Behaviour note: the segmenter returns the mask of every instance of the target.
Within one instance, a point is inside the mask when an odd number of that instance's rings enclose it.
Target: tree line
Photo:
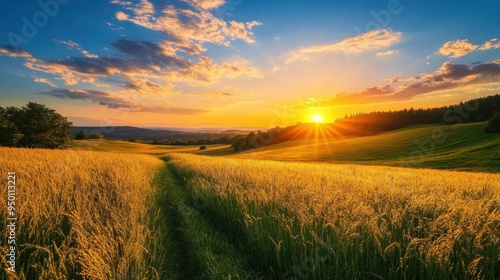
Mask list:
[[[152,144],[157,145],[172,145],[179,146],[200,145],[223,144],[231,144],[241,135],[231,137],[226,135],[225,136],[217,137],[214,138],[208,137],[204,139],[194,139],[172,140],[154,140],[150,143]]]

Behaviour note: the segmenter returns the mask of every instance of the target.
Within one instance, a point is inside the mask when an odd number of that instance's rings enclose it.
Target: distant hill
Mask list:
[[[123,140],[127,140],[131,138],[138,138],[145,141],[159,141],[163,142],[168,141],[184,141],[193,140],[193,141],[209,139],[231,138],[241,134],[248,133],[247,131],[231,130],[216,132],[218,131],[206,132],[190,132],[169,130],[153,129],[141,128],[129,126],[98,127],[75,126],[71,128],[73,135],[82,130],[87,131],[87,133],[92,134],[96,133],[104,135],[106,138]]]

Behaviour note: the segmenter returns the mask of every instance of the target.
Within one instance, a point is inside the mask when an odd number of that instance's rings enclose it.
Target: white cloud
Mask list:
[[[402,34],[401,32],[395,32],[390,29],[384,29],[380,30],[373,30],[357,36],[347,38],[341,41],[329,44],[307,47],[291,53],[285,63],[291,63],[299,60],[306,61],[311,59],[311,55],[321,53],[336,53],[357,54],[370,51],[386,48],[395,44],[401,40]]]
[[[389,51],[381,52],[376,53],[376,56],[390,56],[394,54],[398,54],[399,52],[399,50],[387,50]]]
[[[183,0],[186,2],[195,7],[196,7],[207,10],[213,9],[225,4],[225,0]]]
[[[66,41],[56,40],[58,39],[53,39],[53,41],[63,44],[67,46],[71,49],[75,49],[79,51],[85,56],[89,58],[98,58],[98,56],[87,51],[83,49],[80,45],[75,42],[71,40]]]

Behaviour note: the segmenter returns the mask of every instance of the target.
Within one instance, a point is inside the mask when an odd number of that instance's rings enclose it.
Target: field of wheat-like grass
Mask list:
[[[474,173],[374,166],[313,164],[203,157],[192,155],[175,154],[168,157],[170,166],[192,195],[202,200],[200,210],[215,228],[231,237],[243,254],[249,256],[249,262],[266,274],[285,279],[496,279],[500,277],[500,174]]]
[[[156,158],[144,155],[128,155],[99,152],[0,148],[0,169],[2,173],[5,190],[0,197],[0,217],[7,217],[7,172],[16,172],[16,210],[17,214],[16,241],[18,256],[16,268],[19,279],[153,279],[156,273],[149,262],[155,257],[147,256],[149,248],[155,240],[147,224],[151,216],[147,208],[148,201],[152,200],[154,195],[153,180],[163,163]],[[8,248],[4,238],[0,244],[1,256],[7,255]],[[5,258],[2,258],[3,273],[7,273]],[[6,222],[2,222],[0,228],[6,233]]]

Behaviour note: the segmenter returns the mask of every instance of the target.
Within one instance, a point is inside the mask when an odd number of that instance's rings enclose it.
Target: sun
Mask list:
[[[315,123],[322,123],[323,121],[323,117],[320,115],[313,115],[312,118]]]

